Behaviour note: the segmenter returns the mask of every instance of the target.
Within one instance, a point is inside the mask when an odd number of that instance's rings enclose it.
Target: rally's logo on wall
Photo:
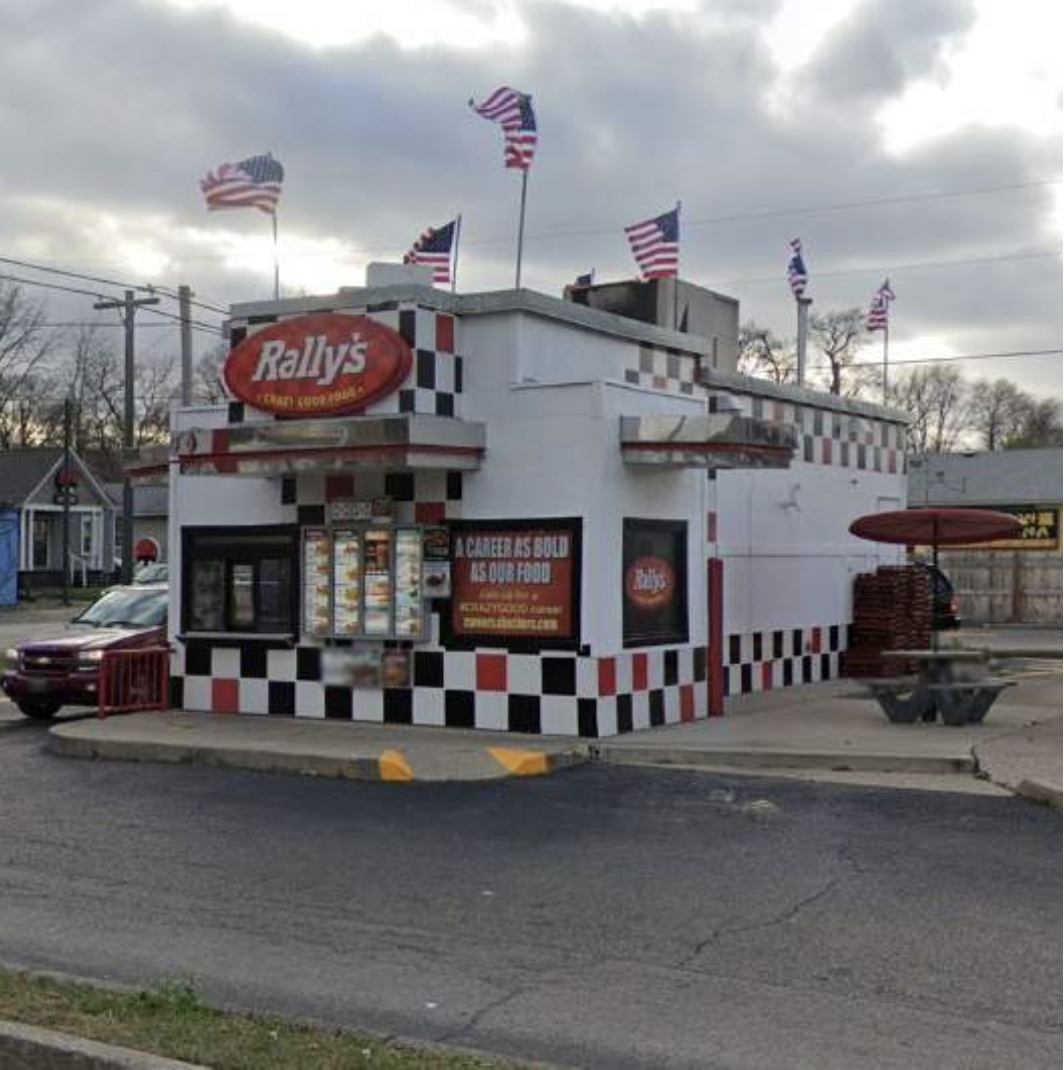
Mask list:
[[[224,367],[224,381],[235,397],[256,408],[282,416],[326,416],[361,411],[372,402],[396,391],[409,374],[413,359],[409,344],[395,331],[364,316],[321,313],[278,322],[247,339],[231,350]]]
[[[655,556],[643,556],[632,562],[626,570],[624,584],[626,598],[632,603],[642,609],[656,609],[669,603],[674,596],[676,584],[674,572],[670,563],[663,558]]]

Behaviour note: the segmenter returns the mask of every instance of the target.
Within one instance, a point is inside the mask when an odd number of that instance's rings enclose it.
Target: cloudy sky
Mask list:
[[[368,259],[397,259],[422,229],[464,214],[460,285],[466,291],[511,285],[519,175],[503,169],[500,130],[471,113],[465,102],[506,83],[534,95],[541,143],[530,178],[524,283],[551,294],[588,269],[601,281],[634,275],[622,227],[683,202],[682,274],[740,299],[743,314],[785,336],[793,332],[794,309],[784,277],[789,239],[802,237],[817,312],[864,304],[887,274],[894,287],[891,355],[897,359],[1061,348],[1061,13],[1055,0],[290,0],[0,0],[0,256],[140,283],[189,284],[214,305],[270,295],[273,284],[269,219],[254,211],[206,214],[197,180],[219,163],[270,150],[287,170],[280,215],[282,279],[286,292],[326,292],[361,283]],[[972,376],[1006,375],[1027,388],[1061,394],[1060,355],[960,364]],[[55,320],[93,317],[89,297],[51,294],[48,313]],[[169,326],[155,333],[155,348],[174,344]],[[0,263],[0,272],[43,277]]]

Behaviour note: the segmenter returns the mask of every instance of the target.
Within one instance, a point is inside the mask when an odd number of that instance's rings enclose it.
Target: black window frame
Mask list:
[[[624,517],[622,521],[621,562],[619,593],[621,604],[622,645],[624,649],[657,646],[685,645],[690,642],[690,612],[688,592],[689,580],[689,525],[686,520],[630,517]],[[671,562],[677,588],[677,612],[683,623],[673,631],[664,632],[630,631],[628,601],[625,595],[625,577],[630,564],[629,533],[638,534],[640,530],[658,535],[667,535],[679,540],[679,551],[675,560]]]
[[[299,600],[301,579],[299,568],[300,528],[296,525],[264,525],[252,527],[186,527],[182,529],[181,608],[181,633],[192,636],[207,635],[224,639],[228,636],[253,639],[258,636],[268,639],[279,637],[296,639],[300,631]],[[221,561],[223,592],[222,628],[217,630],[192,629],[192,572],[195,561]],[[287,626],[267,630],[259,626],[258,620],[261,614],[261,563],[266,560],[285,560],[288,565],[289,581]],[[233,565],[251,564],[253,572],[252,585],[256,623],[249,627],[237,627],[232,624],[231,577]],[[223,544],[206,548],[196,544],[205,539],[225,539]],[[276,540],[271,544],[266,539]]]

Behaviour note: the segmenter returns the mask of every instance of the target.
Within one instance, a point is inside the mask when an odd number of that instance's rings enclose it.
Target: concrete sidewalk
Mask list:
[[[1019,681],[992,709],[985,723],[954,728],[938,724],[892,725],[856,680],[842,680],[744,696],[729,700],[725,717],[641,732],[600,742],[593,747],[594,758],[613,763],[696,767],[734,773],[793,776],[798,778],[987,794],[1020,793],[1060,807],[1061,779],[1061,678],[1058,666],[1028,661],[1006,673]]]
[[[64,757],[210,765],[338,778],[401,782],[422,781],[474,781],[546,774],[588,760],[588,746],[580,740],[439,728],[383,725],[246,715],[237,716],[171,711],[69,721],[51,728],[46,745],[50,751]]]
[[[51,729],[48,749],[69,757],[193,763],[344,778],[396,781],[474,781],[543,774],[591,759],[617,764],[698,767],[706,770],[982,794],[1019,793],[1061,808],[1061,670],[1057,661],[1014,661],[999,671],[1019,681],[993,708],[983,724],[954,728],[939,724],[891,725],[857,681],[844,680],[742,696],[729,701],[726,717],[648,730],[598,741],[440,728],[360,724],[319,720],[171,712],[68,721]]]

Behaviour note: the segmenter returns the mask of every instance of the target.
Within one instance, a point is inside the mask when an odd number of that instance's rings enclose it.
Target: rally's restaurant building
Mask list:
[[[836,676],[850,618],[852,576],[898,554],[852,538],[845,529],[855,516],[904,503],[903,415],[876,407],[735,374],[738,306],[730,299],[674,280],[593,288],[565,301],[524,290],[474,294],[447,294],[382,267],[365,289],[234,307],[225,377],[234,400],[227,405],[177,410],[168,465],[174,701],[189,710],[603,736],[721,713],[724,696]]]

